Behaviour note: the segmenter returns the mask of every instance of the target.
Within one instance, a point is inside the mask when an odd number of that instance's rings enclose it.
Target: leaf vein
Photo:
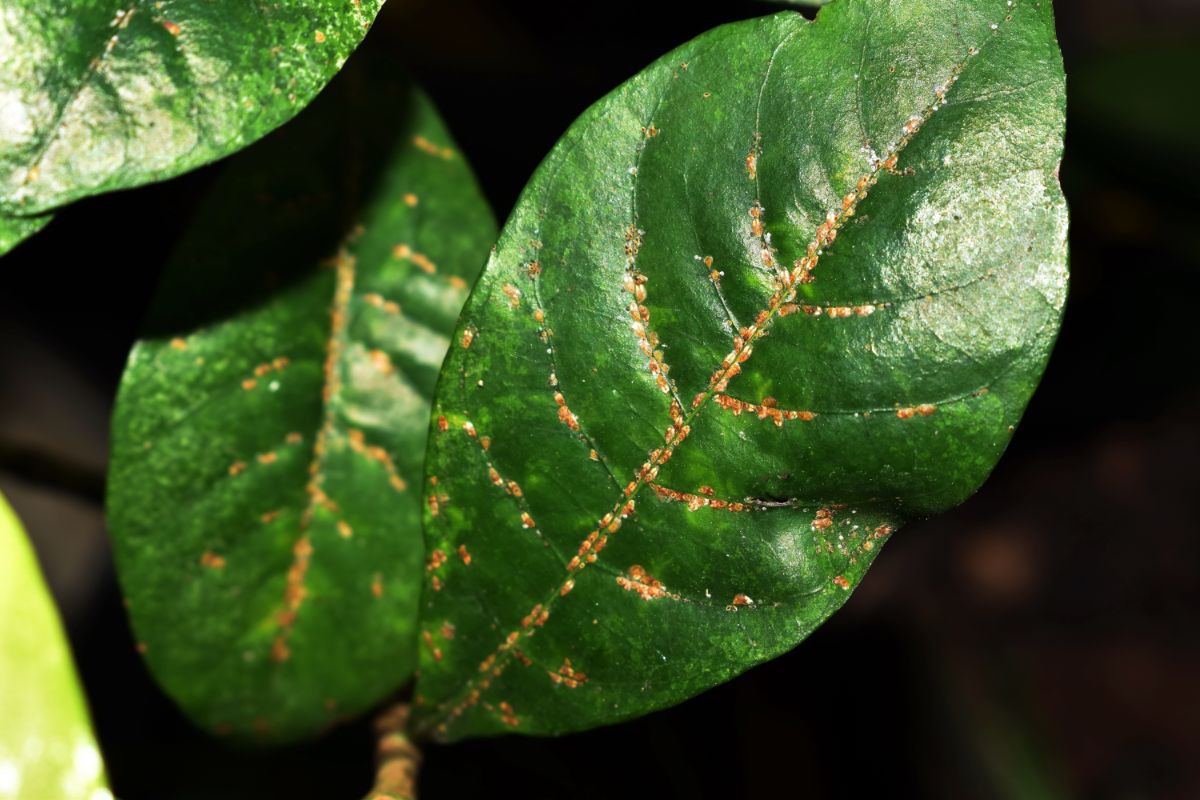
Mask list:
[[[69,98],[58,107],[49,129],[32,160],[22,184],[22,189],[37,179],[40,168],[50,148],[61,133],[64,119],[69,108],[76,102],[90,82],[99,72],[104,65],[106,60],[119,42],[120,33],[116,33],[107,39],[104,48],[99,55],[90,60],[87,68]],[[119,31],[127,27],[130,20],[141,5],[142,0],[134,0],[124,13],[119,13],[116,25]]]

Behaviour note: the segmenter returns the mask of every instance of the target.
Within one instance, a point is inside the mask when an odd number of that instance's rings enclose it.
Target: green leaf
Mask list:
[[[0,495],[0,650],[0,707],[4,710],[0,725],[0,797],[33,800],[56,797],[86,800],[112,800],[106,785],[102,761],[92,730],[83,694],[58,614],[39,570],[37,560],[16,515]]]
[[[0,14],[0,109],[0,211],[27,214],[55,207],[84,196],[171,177],[238,150],[288,120],[301,110],[339,69],[367,31],[383,0],[309,0],[276,4],[238,0],[175,0],[169,3],[76,1],[67,9],[53,0],[9,0]]]
[[[423,553],[420,528],[421,469],[432,390],[458,313],[497,229],[471,173],[427,99],[384,69],[367,85],[352,71],[291,125],[234,161],[206,202],[169,267],[143,338],[131,353],[115,409],[108,507],[120,579],[146,660],[163,687],[197,723],[221,734],[277,740],[298,738],[369,707],[409,679],[416,657],[415,623]]]
[[[428,577],[424,598],[415,730],[449,740],[508,731],[554,734],[621,720],[680,701],[795,646],[844,602],[889,535],[906,520],[958,504],[982,482],[1003,451],[1043,369],[1060,322],[1066,287],[1066,208],[1055,176],[1063,134],[1064,81],[1049,2],[837,0],[809,23],[794,11],[715,29],[665,56],[587,111],[564,136],[527,186],[462,316],[437,392],[426,470]]]
[[[53,215],[49,214],[35,217],[29,217],[9,216],[0,214],[0,257],[26,239],[38,232],[49,222]]]

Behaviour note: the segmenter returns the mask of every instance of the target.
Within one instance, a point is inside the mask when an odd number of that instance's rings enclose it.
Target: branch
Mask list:
[[[409,704],[399,703],[383,711],[376,719],[375,727],[378,740],[376,757],[377,767],[375,784],[367,796],[367,800],[417,800],[416,782],[422,758],[421,752],[407,735],[406,728],[409,712]]]

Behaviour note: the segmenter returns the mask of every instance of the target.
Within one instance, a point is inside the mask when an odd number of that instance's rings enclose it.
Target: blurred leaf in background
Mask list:
[[[101,756],[92,732],[88,713],[71,654],[54,603],[41,576],[37,560],[20,523],[7,501],[0,495],[0,715],[0,800],[48,800],[53,797],[83,800],[112,800],[107,788]]]

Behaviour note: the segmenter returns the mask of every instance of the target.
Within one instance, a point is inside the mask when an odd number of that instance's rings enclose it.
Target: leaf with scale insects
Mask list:
[[[379,701],[410,678],[415,661],[415,620],[423,551],[419,529],[420,475],[432,388],[458,313],[495,233],[495,224],[467,166],[428,101],[407,84],[385,78],[395,66],[371,63],[368,81],[352,67],[298,120],[231,162],[169,266],[144,337],[133,349],[114,413],[108,507],[118,572],[148,665],[167,691],[202,727],[236,737],[283,740],[310,735]]]
[[[55,0],[5,0],[0,17],[0,212],[25,215],[47,210],[85,196],[168,178],[229,154],[254,141],[297,114],[337,72],[368,30],[383,1],[307,0],[271,4],[256,0],[175,0],[164,2],[76,0],[66,8]]]
[[[680,701],[793,647],[843,604],[889,535],[906,520],[954,506],[975,490],[999,459],[1044,367],[1059,326],[1066,288],[1066,208],[1056,179],[1063,132],[1064,82],[1049,2],[835,0],[810,23],[794,11],[715,29],[662,58],[587,111],[563,137],[529,183],[462,315],[455,345],[441,373],[426,467],[428,579],[421,604],[422,648],[415,730],[447,740],[510,731],[552,735],[625,719]]]

